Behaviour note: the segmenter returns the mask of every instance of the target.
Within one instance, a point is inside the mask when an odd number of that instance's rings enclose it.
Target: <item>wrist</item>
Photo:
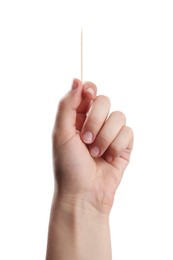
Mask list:
[[[61,196],[58,192],[54,192],[54,194],[52,204],[51,213],[56,219],[60,214],[62,215],[71,221],[75,222],[83,219],[87,219],[89,221],[95,222],[105,226],[105,225],[109,225],[109,214],[105,213],[106,212],[101,212],[89,203],[82,196],[68,195],[68,194]]]
[[[50,257],[50,252],[54,252],[54,255],[57,255],[57,259],[66,260],[67,259],[76,260],[80,259],[93,260],[97,259],[104,260],[111,260],[111,247],[110,243],[109,222],[109,216],[98,211],[91,206],[86,204],[86,202],[79,199],[67,196],[62,198],[59,194],[54,194],[53,203],[52,203],[48,243],[47,260],[56,259]],[[63,259],[63,254],[65,256]]]

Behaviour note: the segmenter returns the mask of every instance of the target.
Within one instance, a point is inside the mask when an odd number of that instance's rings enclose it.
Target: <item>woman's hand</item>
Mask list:
[[[60,198],[68,203],[77,203],[81,202],[101,212],[109,213],[113,203],[114,195],[123,175],[124,170],[128,164],[133,144],[133,134],[131,129],[126,126],[126,122],[125,115],[121,112],[117,111],[113,112],[109,115],[110,101],[108,97],[104,96],[96,96],[96,87],[93,83],[87,82],[82,85],[80,80],[75,79],[73,83],[72,88],[62,99],[59,104],[53,134],[53,158],[55,178],[55,186]]]

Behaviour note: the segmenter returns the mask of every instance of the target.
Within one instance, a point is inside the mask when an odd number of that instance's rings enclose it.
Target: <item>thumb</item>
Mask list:
[[[82,94],[83,86],[80,80],[76,79],[74,79],[72,85],[71,90],[60,100],[54,126],[53,133],[56,137],[57,140],[57,136],[61,141],[61,143],[63,143],[70,139],[75,133],[76,135],[76,125],[75,127],[76,121],[76,116],[77,112],[76,111],[81,102],[82,98]]]

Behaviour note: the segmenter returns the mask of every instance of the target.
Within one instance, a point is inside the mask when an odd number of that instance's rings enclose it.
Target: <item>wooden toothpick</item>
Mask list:
[[[83,30],[81,27],[81,82],[83,82]]]

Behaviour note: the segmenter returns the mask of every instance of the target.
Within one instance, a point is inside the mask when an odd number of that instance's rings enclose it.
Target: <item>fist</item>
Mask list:
[[[91,82],[87,82],[83,84],[80,80],[74,79],[71,90],[63,97],[59,103],[55,123],[53,130],[53,161],[55,177],[55,189],[61,199],[69,203],[83,203],[92,208],[104,212],[109,212],[112,206],[115,193],[123,175],[124,171],[128,165],[133,144],[133,132],[126,124],[125,116],[122,112],[116,111],[109,114],[111,104],[109,98],[103,95],[97,96],[97,90],[95,85]]]

